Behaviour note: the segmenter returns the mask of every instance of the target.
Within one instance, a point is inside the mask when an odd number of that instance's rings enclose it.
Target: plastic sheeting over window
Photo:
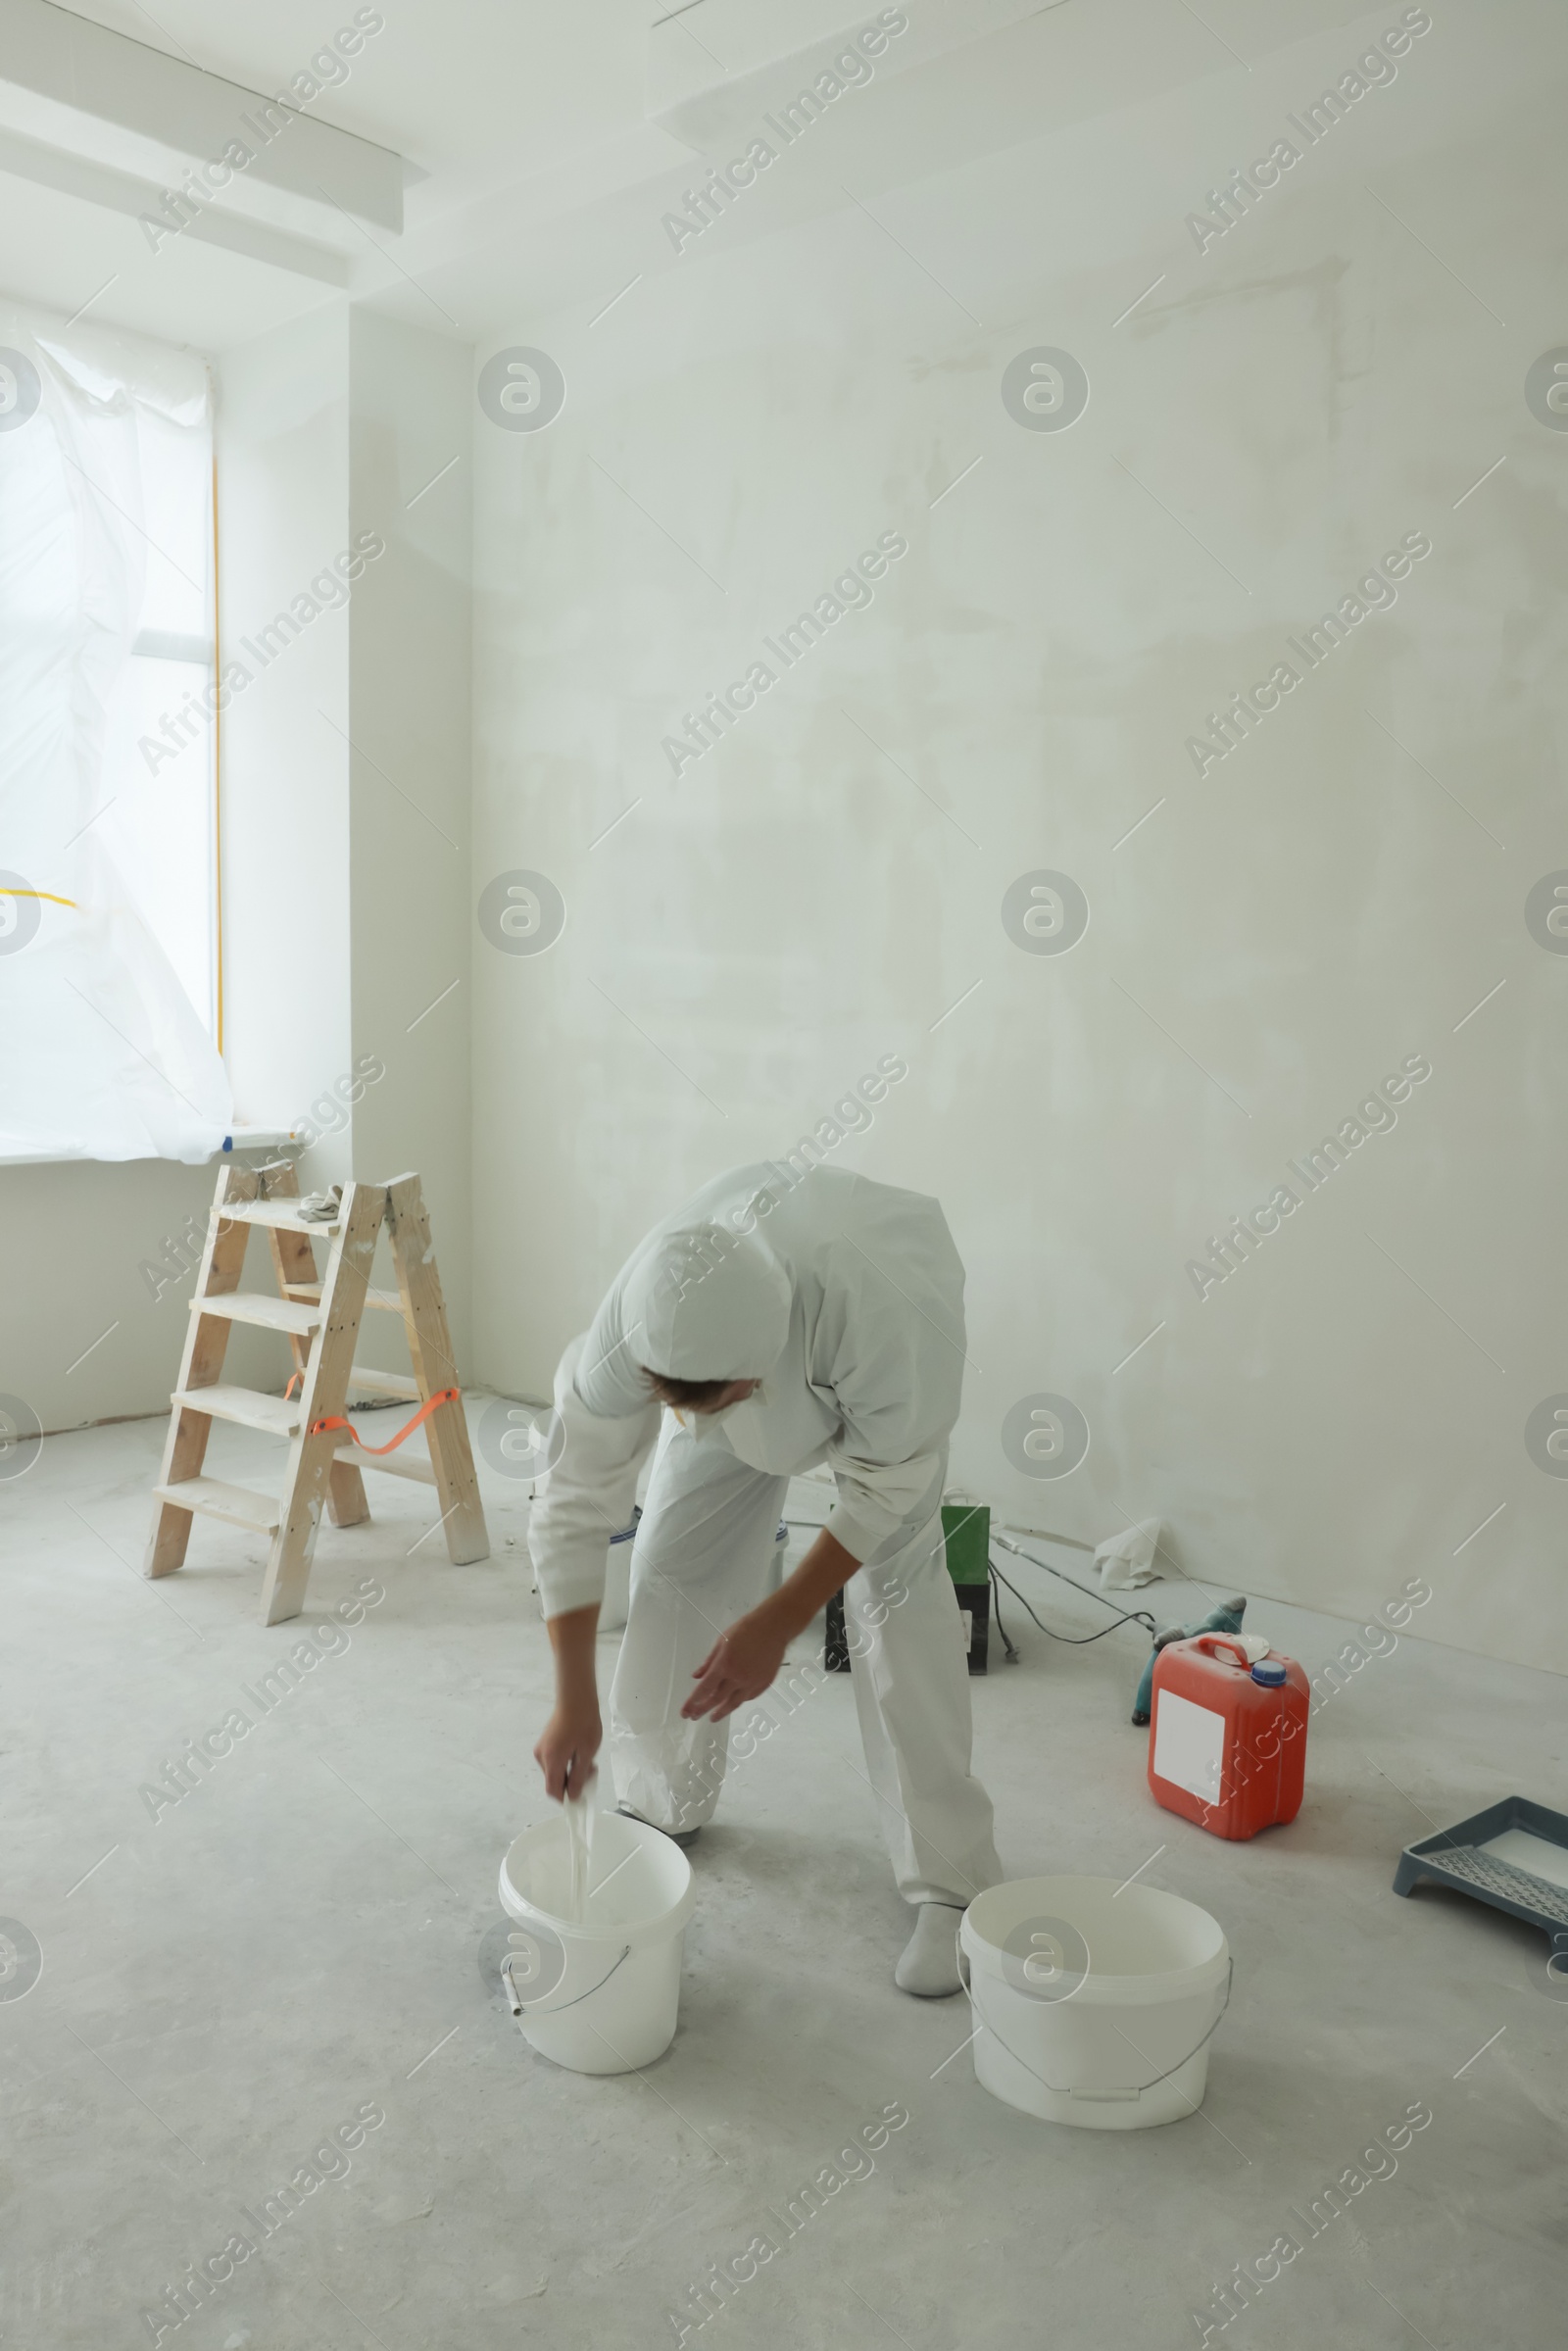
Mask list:
[[[38,316],[0,308],[0,1157],[206,1159],[232,1125],[232,1098],[215,1041],[214,820],[210,725],[180,709],[211,682],[211,403],[206,368],[197,358],[93,329],[57,330]]]

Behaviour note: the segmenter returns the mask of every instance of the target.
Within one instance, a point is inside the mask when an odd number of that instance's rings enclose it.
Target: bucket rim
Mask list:
[[[652,1850],[651,1840],[657,1838],[676,1856],[683,1874],[681,1889],[666,1908],[631,1925],[567,1920],[527,1899],[510,1876],[509,1863],[517,1846],[538,1832],[553,1830],[556,1824],[551,1817],[526,1825],[509,1844],[499,1865],[498,1889],[503,1908],[521,1923],[542,1922],[562,1940],[589,1944],[603,1944],[634,1936],[641,1943],[666,1939],[684,1929],[695,1905],[696,1883],[687,1855],[661,1831],[628,1815],[615,1815],[618,1824],[631,1836],[634,1848]]]
[[[1123,1973],[1091,1967],[1075,1989],[1054,2005],[1156,2005],[1206,1993],[1226,1976],[1232,1957],[1224,1929],[1202,1906],[1161,1887],[1138,1887],[1139,1907],[1152,1906],[1169,1917],[1180,1913],[1209,1929],[1217,1939],[1214,1949],[1203,1958],[1161,1969]],[[1006,1968],[1004,1946],[991,1938],[974,1915],[990,1894],[1039,1887],[1042,1904],[1070,1901],[1073,1889],[1092,1889],[1097,1901],[1126,1883],[1079,1873],[1003,1881],[974,1898],[959,1922],[959,1939],[974,1972],[1014,1990]]]

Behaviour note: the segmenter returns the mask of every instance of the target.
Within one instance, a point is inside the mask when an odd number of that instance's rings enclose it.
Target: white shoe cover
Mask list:
[[[962,1987],[957,1964],[956,1930],[963,1913],[959,1907],[937,1902],[919,1904],[914,1931],[895,1970],[897,1987],[916,1997],[937,1998],[955,1994]]]

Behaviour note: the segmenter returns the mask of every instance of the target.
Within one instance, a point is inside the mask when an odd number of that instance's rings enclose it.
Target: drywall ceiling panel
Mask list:
[[[168,165],[205,165],[238,142],[253,158],[220,200],[244,206],[259,186],[308,201],[317,213],[334,205],[391,230],[401,230],[404,168],[399,155],[292,107],[260,117],[275,93],[249,89],[44,0],[0,0],[0,119],[10,127],[109,166],[177,177]],[[362,50],[366,35],[348,28]]]
[[[97,323],[119,325],[178,345],[220,351],[342,296],[323,276],[336,258],[323,256],[318,269],[308,273],[188,233],[157,255],[149,252],[133,218],[107,204],[102,189],[89,200],[64,186],[43,183],[35,172],[14,176],[6,143],[0,139],[0,288],[9,296],[68,318],[76,312]],[[250,237],[273,237],[278,233],[238,221],[225,224]]]

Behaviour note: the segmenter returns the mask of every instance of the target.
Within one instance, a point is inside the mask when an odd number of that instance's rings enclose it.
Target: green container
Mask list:
[[[990,1506],[966,1502],[942,1506],[941,1512],[948,1573],[956,1586],[988,1585],[989,1569]]]

